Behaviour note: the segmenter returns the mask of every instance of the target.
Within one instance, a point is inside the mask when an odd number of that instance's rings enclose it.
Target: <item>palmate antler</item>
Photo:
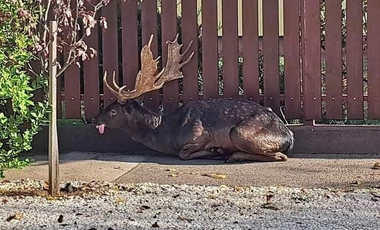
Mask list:
[[[162,88],[164,84],[170,81],[183,78],[182,72],[179,71],[183,66],[190,62],[194,54],[193,51],[185,61],[181,63],[183,58],[189,50],[193,42],[191,41],[185,51],[181,55],[180,50],[183,45],[178,43],[178,33],[174,41],[167,41],[168,49],[166,66],[157,74],[157,66],[159,58],[154,59],[150,48],[153,40],[153,35],[151,35],[148,44],[143,47],[141,51],[141,69],[137,75],[134,89],[130,91],[125,91],[126,85],[119,87],[116,82],[115,75],[115,70],[113,73],[113,87],[110,86],[107,81],[107,72],[105,72],[103,77],[104,83],[107,87],[116,97],[119,103],[123,104],[130,100],[138,97],[146,93]]]

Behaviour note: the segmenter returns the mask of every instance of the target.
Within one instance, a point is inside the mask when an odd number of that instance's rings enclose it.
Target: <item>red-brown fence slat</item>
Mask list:
[[[141,14],[142,20],[142,40],[143,46],[147,44],[151,35],[153,34],[154,38],[152,42],[151,49],[154,57],[158,57],[158,50],[157,27],[157,0],[144,0],[141,4],[142,10]],[[144,95],[144,105],[150,109],[154,111],[158,111],[159,101],[159,93],[157,90],[148,93]]]
[[[197,99],[199,94],[198,85],[198,37],[197,8],[197,0],[187,0],[182,2],[182,28],[184,28],[182,31],[182,40],[185,48],[192,40],[193,43],[189,53],[194,52],[194,57],[193,55],[192,61],[183,67],[183,73],[184,77],[183,82],[183,99],[184,103]]]
[[[279,60],[279,33],[278,0],[267,0],[263,2],[263,44],[264,66],[264,102],[265,106],[271,107],[274,111],[279,112],[280,102]]]
[[[161,17],[162,35],[162,57],[163,67],[167,61],[167,55],[168,53],[166,41],[171,41],[175,38],[177,31],[177,0],[166,0],[162,2],[162,13]],[[165,113],[170,113],[174,111],[174,110],[178,108],[178,96],[179,92],[178,85],[178,80],[173,80],[173,81],[166,83],[163,88],[163,95],[164,109]]]
[[[239,94],[239,89],[238,66],[238,0],[222,0],[222,28],[223,32],[222,41],[223,46],[222,50],[223,60],[223,69],[224,97],[237,97]]]
[[[380,25],[378,17],[380,10],[380,1],[376,0],[368,0],[368,32],[367,36],[368,42],[368,101],[368,115],[369,119],[380,119],[380,92],[379,88],[380,84],[380,45],[379,41],[380,33]]]
[[[112,82],[112,77],[114,70],[116,75],[116,82],[119,83],[118,76],[119,76],[118,69],[118,46],[117,23],[117,1],[111,1],[108,5],[102,9],[102,16],[107,19],[108,28],[105,30],[103,30],[103,35],[102,39],[103,45],[103,71],[107,71],[108,81],[109,83]],[[104,101],[104,107],[105,107],[114,101],[115,97],[103,83]]]
[[[138,13],[138,6],[136,1],[126,1],[121,3],[122,37],[122,46],[123,74],[123,84],[127,85],[127,89],[131,90],[134,88],[135,82],[136,77],[139,70],[139,65],[138,34],[138,21],[137,17]]]
[[[255,102],[259,102],[259,77],[258,46],[258,0],[243,0],[242,4],[243,16],[242,26],[243,32],[242,42],[243,44],[243,78],[244,98],[255,101]]]
[[[320,28],[320,5],[319,0],[303,0],[302,24],[303,34],[302,41],[303,53],[302,51],[303,59],[303,85],[304,119],[306,120],[321,119],[321,67]]]
[[[83,63],[84,85],[84,96],[85,114],[85,118],[89,119],[95,117],[99,112],[99,104],[100,99],[99,94],[99,62],[98,55],[96,55],[89,60],[88,60]],[[93,28],[90,36],[85,38],[85,42],[87,43],[89,49],[93,48],[97,51],[99,46],[98,41],[98,29],[99,25],[97,25]],[[90,4],[86,2],[84,6],[91,8]]]
[[[218,89],[218,53],[217,40],[218,36],[217,31],[217,0],[203,0],[202,3],[202,64],[203,86],[203,91],[204,99],[215,98],[219,96]]]
[[[348,119],[363,119],[363,108],[363,54],[362,46],[363,48],[362,21],[363,12],[362,5],[362,1],[352,0],[347,0],[347,41],[346,45],[347,51],[346,55],[347,65],[347,109],[347,113]]]
[[[285,97],[285,110],[286,118],[291,119],[300,118],[301,112],[300,95],[301,91],[301,87],[300,56],[300,28],[299,24],[300,20],[300,5],[298,0],[293,1],[284,1],[284,53],[285,67],[284,71]]]
[[[341,119],[343,114],[342,113],[342,39],[342,35],[341,28],[342,24],[341,11],[341,0],[330,1],[326,1],[326,33],[325,37],[326,51],[326,100],[326,119]]]
[[[64,75],[64,81],[65,103],[65,119],[76,119],[81,118],[81,110],[80,87],[80,71],[78,66],[75,62],[79,62],[79,58],[65,70]],[[69,56],[68,51],[70,50],[67,48],[65,48],[64,57],[65,62],[68,60]]]

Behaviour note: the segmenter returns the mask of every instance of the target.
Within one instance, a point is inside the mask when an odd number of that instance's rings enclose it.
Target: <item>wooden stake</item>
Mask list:
[[[49,116],[49,122],[50,120],[49,129],[49,193],[51,196],[55,196],[59,195],[60,191],[59,182],[59,157],[58,146],[57,123],[57,81],[56,77],[57,69],[57,21],[49,21],[49,30],[51,41],[49,45],[49,100],[52,110]]]

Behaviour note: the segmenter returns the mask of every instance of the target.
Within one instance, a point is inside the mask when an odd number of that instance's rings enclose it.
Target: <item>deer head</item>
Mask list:
[[[151,126],[154,127],[157,122],[150,111],[139,104],[135,99],[149,92],[162,88],[165,83],[178,79],[183,78],[182,72],[180,71],[183,66],[190,62],[195,52],[192,52],[186,60],[182,62],[182,60],[192,45],[192,40],[184,52],[181,55],[180,51],[183,45],[178,43],[178,34],[177,34],[174,41],[168,41],[166,42],[168,50],[167,55],[167,62],[164,68],[159,73],[157,65],[160,57],[154,59],[153,54],[151,51],[151,46],[153,39],[153,35],[151,35],[148,44],[143,47],[141,51],[141,68],[136,77],[135,86],[133,90],[126,90],[126,85],[119,87],[116,82],[115,71],[113,73],[113,78],[112,85],[109,84],[107,80],[107,72],[104,73],[103,81],[105,85],[115,96],[117,100],[111,104],[99,114],[96,119],[98,131],[103,134],[106,126],[113,128],[136,128],[142,122]]]

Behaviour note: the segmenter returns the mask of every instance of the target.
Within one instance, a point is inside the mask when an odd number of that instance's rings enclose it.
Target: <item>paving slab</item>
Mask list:
[[[236,163],[232,164],[226,163],[222,160],[197,160],[183,161],[174,156],[170,156],[151,152],[130,154],[110,153],[94,153],[73,152],[60,155],[60,173],[61,181],[90,181],[94,180],[124,183],[147,183],[170,184],[217,185],[244,186],[279,186],[313,188],[342,187],[373,187],[380,186],[380,171],[372,168],[375,163],[380,161],[380,155],[374,155],[314,154],[291,156],[287,162],[276,162],[264,163],[260,162],[250,163]],[[44,156],[33,156],[34,162],[29,166],[22,169],[14,169],[5,171],[5,180],[31,179],[48,180],[48,168],[47,155]],[[210,178],[211,174],[225,175],[225,179]]]
[[[182,161],[175,157],[157,155],[147,159],[132,170],[116,179],[115,182],[128,183],[142,183],[149,182],[163,184],[186,184],[219,185],[244,186],[280,186],[314,188],[341,187],[367,187],[380,186],[380,171],[372,168],[376,162],[380,162],[380,155],[335,155],[329,154],[325,155],[319,154],[317,155],[299,155],[291,157],[287,162],[255,163],[247,163],[229,164],[222,161],[210,160],[200,160]],[[219,174],[226,175],[226,179],[217,179],[208,176],[211,174]]]
[[[112,181],[131,170],[141,162],[145,160],[147,155],[143,154],[117,154],[107,153],[109,154],[99,153],[72,152],[67,154],[62,154],[60,157],[60,179],[63,181],[90,181],[94,180],[103,181]],[[5,171],[5,179],[8,180],[32,179],[43,180],[48,180],[48,160],[47,155],[37,155],[30,157],[35,161],[28,166],[22,169],[13,169]]]

